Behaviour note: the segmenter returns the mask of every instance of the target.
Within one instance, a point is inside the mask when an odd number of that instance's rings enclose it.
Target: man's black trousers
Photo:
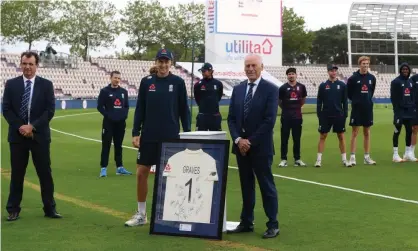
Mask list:
[[[108,163],[111,144],[113,139],[114,147],[114,159],[116,163],[116,167],[123,166],[122,155],[122,145],[125,133],[126,125],[126,120],[116,122],[105,119],[104,118],[102,126],[102,143],[101,160],[100,167],[107,167]]]
[[[295,119],[281,118],[281,160],[287,160],[288,147],[288,143],[290,135],[290,133],[292,133],[293,143],[293,155],[295,160],[299,160],[301,156],[300,157],[301,140],[302,130],[302,126],[303,120],[301,119]]]
[[[50,214],[55,210],[56,204],[53,196],[54,190],[54,185],[51,171],[50,148],[50,142],[42,142],[40,143],[31,139],[26,139],[20,143],[10,143],[11,176],[10,186],[10,190],[6,208],[9,213],[18,213],[21,211],[20,204],[22,200],[24,179],[29,159],[30,152],[31,153],[34,166],[40,182],[42,200],[44,205],[43,209],[46,214]]]
[[[411,146],[412,136],[413,119],[412,118],[402,119],[397,119],[395,118],[394,124],[395,128],[393,136],[393,147],[398,147],[399,140],[399,136],[401,132],[402,128],[402,124],[405,128],[406,133],[405,136],[405,143],[407,147]]]
[[[220,113],[214,114],[204,114],[200,113],[197,115],[196,122],[196,130],[199,131],[220,131],[222,130],[221,125],[222,121],[222,117]]]

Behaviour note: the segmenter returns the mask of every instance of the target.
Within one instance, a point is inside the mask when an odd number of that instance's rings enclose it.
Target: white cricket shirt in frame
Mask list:
[[[218,176],[215,159],[201,149],[197,150],[191,150],[187,149],[172,156],[168,161],[163,173],[163,176],[167,177],[163,213],[163,220],[168,221],[174,221],[200,223],[210,223],[212,207],[212,201],[214,182],[218,180]]]

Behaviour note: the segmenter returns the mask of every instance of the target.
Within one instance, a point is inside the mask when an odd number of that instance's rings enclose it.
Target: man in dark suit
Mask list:
[[[9,126],[8,139],[10,148],[11,174],[10,191],[6,208],[9,214],[7,220],[12,221],[17,220],[21,211],[20,204],[22,199],[24,178],[29,159],[29,152],[31,152],[33,162],[40,181],[42,201],[44,205],[43,209],[46,217],[53,218],[61,218],[62,216],[56,212],[56,204],[53,196],[54,190],[54,186],[51,172],[50,149],[50,143],[51,141],[49,123],[53,117],[55,112],[55,100],[53,82],[35,75],[39,62],[39,56],[34,52],[27,51],[21,54],[21,68],[23,72],[22,76],[8,80],[5,85],[3,100],[3,114]]]
[[[268,218],[267,227],[267,231],[264,233],[263,238],[271,238],[276,237],[279,233],[279,224],[277,219],[278,209],[278,199],[277,192],[271,168],[274,152],[273,135],[273,131],[276,121],[279,99],[279,89],[276,85],[265,80],[260,76],[263,69],[263,65],[261,57],[257,55],[248,55],[245,59],[245,70],[248,80],[244,81],[238,85],[234,87],[231,98],[228,117],[228,124],[232,139],[234,143],[232,152],[236,155],[238,165],[242,194],[243,204],[240,225],[229,233],[253,232],[254,228],[253,223],[254,217],[255,195],[255,175],[257,178],[262,196],[264,210]]]

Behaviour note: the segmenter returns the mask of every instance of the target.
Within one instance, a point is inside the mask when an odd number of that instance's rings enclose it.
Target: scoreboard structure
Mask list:
[[[153,202],[150,229],[150,234],[194,237],[212,239],[222,239],[222,233],[224,221],[225,198],[229,156],[229,140],[178,139],[171,141],[165,141],[160,144],[160,151],[159,162],[156,166],[155,174]]]
[[[282,0],[206,0],[205,15],[205,61],[214,64],[238,64],[242,65],[246,55],[251,54],[257,54],[261,56],[265,65],[274,66],[282,66]]]

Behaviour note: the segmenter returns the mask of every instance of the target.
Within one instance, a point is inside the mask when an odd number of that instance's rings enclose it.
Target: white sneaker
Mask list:
[[[393,155],[393,162],[398,163],[405,161],[400,157],[398,153],[397,153]]]
[[[369,157],[365,157],[364,160],[364,164],[369,165],[376,165],[376,162],[373,160],[372,160],[370,156]]]
[[[350,163],[348,162],[350,161],[345,160],[343,161],[342,162],[343,166],[346,167],[351,167]]]
[[[356,166],[356,160],[355,156],[351,156],[348,164],[349,167]]]
[[[133,227],[134,226],[139,226],[143,225],[147,223],[147,215],[145,214],[139,213],[141,212],[136,212],[131,219],[125,222],[125,226]]]
[[[418,160],[414,155],[414,153],[410,152],[406,153],[405,153],[404,157],[404,161],[416,162]]]
[[[321,167],[321,160],[317,160],[315,164],[315,167]]]
[[[296,160],[294,166],[299,166],[304,167],[308,166],[301,160],[297,160],[297,162]]]
[[[278,166],[279,167],[286,167],[287,165],[287,161],[285,160],[281,160],[281,161]]]

